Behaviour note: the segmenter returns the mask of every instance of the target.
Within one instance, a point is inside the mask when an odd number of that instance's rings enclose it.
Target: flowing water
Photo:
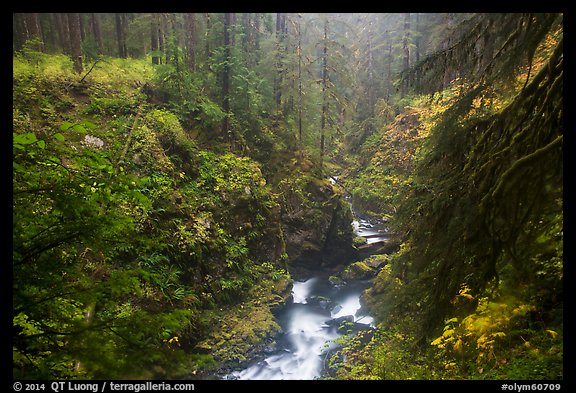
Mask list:
[[[369,281],[359,281],[347,283],[343,285],[334,285],[330,282],[326,273],[320,273],[305,280],[294,282],[292,294],[293,302],[289,303],[278,313],[277,318],[283,333],[277,337],[275,349],[266,353],[265,357],[257,360],[244,369],[232,373],[224,378],[229,379],[264,380],[291,379],[308,380],[321,377],[326,369],[326,365],[332,350],[338,347],[334,340],[343,335],[337,329],[343,319],[353,323],[355,330],[373,328],[373,318],[361,310],[360,298],[363,291],[370,285]],[[358,218],[352,223],[357,235],[366,237],[368,244],[388,239],[386,231],[381,224]]]
[[[357,282],[338,287],[330,284],[327,277],[316,276],[304,281],[294,281],[293,293],[294,302],[286,306],[278,315],[278,320],[284,332],[277,340],[277,350],[243,370],[234,373],[228,378],[253,380],[260,379],[270,380],[279,379],[291,379],[308,380],[313,379],[321,375],[330,350],[338,346],[333,340],[343,335],[337,331],[339,323],[336,319],[347,316],[349,320],[356,322],[356,328],[361,328],[363,324],[368,329],[373,321],[371,317],[360,312],[360,297],[363,290],[367,286],[367,282]]]

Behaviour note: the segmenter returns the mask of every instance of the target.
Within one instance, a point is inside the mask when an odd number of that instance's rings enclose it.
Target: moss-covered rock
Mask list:
[[[392,257],[388,254],[375,254],[377,255],[372,255],[364,259],[363,262],[368,266],[379,271],[382,267],[388,264],[391,258]]]
[[[373,277],[376,273],[376,269],[370,266],[363,261],[359,261],[351,264],[341,273],[342,277],[345,281],[362,280],[367,279]]]
[[[210,354],[222,368],[239,366],[249,360],[270,343],[274,336],[281,330],[268,306],[264,305],[246,305],[231,311],[219,310],[213,317],[214,328],[210,335],[196,345],[195,350],[200,353]]]
[[[247,292],[245,301],[236,305],[203,311],[203,321],[207,331],[204,338],[195,345],[193,352],[210,355],[214,358],[220,370],[226,370],[240,367],[274,344],[275,336],[281,332],[274,313],[285,304],[291,296],[292,280],[287,272],[276,269],[271,263],[263,263],[259,268],[261,275],[261,281]]]

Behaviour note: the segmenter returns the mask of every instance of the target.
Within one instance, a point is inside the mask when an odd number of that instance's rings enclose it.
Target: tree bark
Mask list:
[[[373,25],[372,20],[368,19],[367,38],[367,71],[368,81],[367,90],[368,102],[369,116],[370,118],[374,117],[375,97],[375,92],[374,69],[373,37]]]
[[[411,13],[404,13],[403,40],[403,70],[407,70],[410,66],[410,17]]]
[[[80,13],[68,13],[68,20],[70,36],[71,50],[71,56],[74,64],[74,68],[76,72],[80,74],[83,70],[82,59],[81,38],[80,25]]]
[[[441,82],[442,86],[440,90],[446,88],[451,82],[455,76],[453,68],[447,65],[444,69],[444,76]],[[445,22],[446,26],[446,29],[449,33],[453,29],[454,21],[454,14],[448,13],[446,16]],[[444,43],[442,49],[446,49],[450,47],[451,43],[450,37]],[[447,35],[450,36],[450,34]]]
[[[100,18],[100,15],[96,13],[91,13],[91,18],[92,30],[96,44],[97,48],[98,54],[101,55],[104,53],[104,47],[102,37]]]
[[[325,137],[326,119],[328,106],[327,97],[328,64],[327,62],[328,50],[327,46],[328,26],[328,20],[326,19],[324,23],[323,49],[322,72],[322,100],[321,123],[320,155],[320,161],[319,165],[321,175],[323,170],[323,164],[325,151]]]
[[[404,18],[403,34],[402,47],[403,55],[402,70],[404,71],[408,70],[410,66],[410,13],[405,13]],[[403,83],[401,86],[401,97],[405,96],[407,88],[407,84]]]
[[[388,48],[387,53],[388,51],[387,60],[387,74],[386,78],[387,84],[386,82],[387,87],[386,94],[386,101],[389,101],[391,97],[392,93],[392,41],[390,37],[389,36],[389,41]]]
[[[186,45],[187,60],[186,60],[188,67],[191,71],[195,71],[196,67],[196,47],[195,49],[197,39],[195,13],[186,13],[185,16]]]
[[[80,13],[78,14],[79,16],[78,20],[79,22],[79,28],[81,40],[82,43],[84,41],[86,37],[85,34],[85,27],[84,18],[84,14]]]
[[[205,13],[205,19],[206,27],[204,35],[205,49],[204,47],[205,54],[205,58],[208,59],[210,58],[211,54],[210,38],[211,32],[212,27],[211,16],[209,13]]]
[[[300,15],[298,15],[297,30],[297,45],[298,67],[298,121],[299,141],[299,145],[301,151],[303,147],[303,140],[302,111],[303,101],[302,78],[302,49],[301,28]]]
[[[116,35],[118,47],[118,56],[121,58],[127,58],[127,52],[125,36],[125,18],[124,14],[120,13],[115,13],[115,23]]]
[[[159,49],[158,32],[158,26],[157,17],[156,13],[151,15],[150,34],[151,40],[152,64],[158,65],[160,63],[160,59],[157,53]]]
[[[21,49],[27,40],[38,39],[38,45],[33,49],[40,51],[44,51],[43,36],[38,13],[21,13],[17,14],[13,14],[13,20],[15,28],[14,41],[17,49]]]
[[[281,107],[282,89],[282,85],[284,69],[283,64],[284,50],[286,15],[285,13],[277,13],[276,24],[276,73],[274,83],[274,88],[276,108],[279,112]]]
[[[40,22],[39,15],[38,13],[30,13],[28,19],[29,39],[38,38],[36,39],[40,40],[37,50],[44,52],[44,42],[43,33]]]
[[[24,19],[24,14],[20,13],[13,13],[13,40],[14,50],[21,50],[26,40],[26,29]]]
[[[58,24],[58,31],[64,53],[70,55],[72,54],[70,39],[70,34],[68,20],[68,14],[64,13],[57,13],[55,14]]]
[[[222,132],[224,136],[229,136],[230,131],[229,126],[229,112],[230,108],[229,95],[230,71],[230,59],[231,55],[230,40],[230,28],[232,17],[231,13],[224,13],[224,64],[222,74],[222,94],[223,110],[225,113],[222,126]]]
[[[257,13],[256,12],[254,19],[254,29],[255,33],[254,40],[254,47],[257,52],[260,48],[260,22],[261,14]]]

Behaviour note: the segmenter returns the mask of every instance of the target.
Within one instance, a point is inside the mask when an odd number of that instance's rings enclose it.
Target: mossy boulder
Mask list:
[[[390,260],[390,255],[386,254],[375,254],[377,255],[372,255],[366,258],[361,262],[363,262],[368,266],[375,269],[380,270],[383,266],[387,265]]]
[[[209,310],[204,311],[204,324],[208,331],[203,339],[195,344],[193,352],[212,355],[220,370],[228,370],[241,367],[274,345],[275,339],[281,330],[274,314],[279,308],[286,304],[291,295],[292,285],[292,280],[288,274],[278,275],[279,270],[274,270],[262,275],[262,280],[248,291],[246,295],[247,301],[224,308]],[[264,271],[270,269],[272,265],[263,264],[260,268]]]
[[[210,354],[221,367],[232,367],[243,364],[260,351],[269,345],[269,341],[281,330],[268,306],[260,307],[246,307],[230,312],[220,312],[223,316],[214,321],[219,327],[212,332],[211,336],[198,343],[195,348],[196,352]]]
[[[341,274],[341,278],[346,281],[359,280],[363,280],[371,278],[377,275],[381,267],[386,265],[389,261],[390,257],[389,255],[382,255],[372,255],[360,261],[350,264]]]
[[[351,264],[342,272],[342,278],[346,281],[361,280],[368,279],[376,275],[376,269],[370,266],[363,261],[359,261]]]
[[[326,179],[320,179],[309,173],[296,169],[288,177],[283,179],[277,184],[276,188],[280,194],[281,212],[281,222],[287,254],[290,261],[305,268],[312,269],[323,267],[332,267],[355,255],[356,250],[352,244],[354,235],[352,225],[353,218],[349,204],[344,198],[343,190]]]

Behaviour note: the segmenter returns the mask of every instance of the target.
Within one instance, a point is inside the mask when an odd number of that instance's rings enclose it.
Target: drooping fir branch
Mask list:
[[[472,83],[481,82],[487,85],[496,80],[501,81],[510,80],[521,66],[531,64],[535,51],[549,33],[562,24],[562,14],[535,13],[537,14],[503,13],[501,14],[476,14],[469,19],[462,21],[455,29],[451,40],[452,44],[435,52],[401,74],[401,82],[418,92],[431,94],[447,87],[444,83],[446,73],[456,69],[456,76]]]
[[[563,141],[563,135],[559,135],[558,137],[544,147],[540,148],[533,152],[522,157],[513,163],[500,177],[498,182],[490,193],[486,194],[482,200],[481,205],[485,204],[487,199],[497,199],[503,192],[503,190],[510,181],[512,177],[522,169],[540,159],[554,149],[561,146]]]
[[[402,209],[417,209],[417,214],[409,215],[410,238],[414,245],[408,257],[407,273],[412,279],[413,285],[425,285],[423,300],[426,304],[423,323],[423,334],[441,325],[442,319],[454,310],[451,302],[464,282],[476,293],[485,292],[490,282],[499,284],[499,271],[509,265],[521,281],[526,275],[525,262],[532,257],[533,247],[529,241],[532,232],[537,231],[543,216],[558,209],[558,199],[562,198],[563,88],[563,48],[562,31],[555,35],[557,25],[562,19],[560,15],[539,14],[535,15],[493,15],[476,18],[465,23],[466,31],[453,46],[429,58],[439,62],[423,62],[420,67],[428,66],[428,81],[439,81],[443,67],[452,66],[468,79],[466,89],[432,130],[415,177],[422,184]],[[533,59],[537,49],[547,37],[554,37],[547,43],[556,45],[546,62],[527,83],[498,92],[500,97],[510,97],[510,102],[488,116],[477,110],[476,103],[494,84],[502,85],[503,79],[516,79],[518,71]],[[482,31],[488,32],[487,26],[493,26],[492,35],[501,32],[503,38],[494,40],[493,55],[482,60],[476,51],[466,53],[481,43]],[[442,87],[437,84],[419,87],[433,89]],[[517,55],[522,51],[529,51],[528,55]],[[471,73],[473,69],[482,70],[477,74]],[[458,58],[462,63],[458,64],[453,61]]]

